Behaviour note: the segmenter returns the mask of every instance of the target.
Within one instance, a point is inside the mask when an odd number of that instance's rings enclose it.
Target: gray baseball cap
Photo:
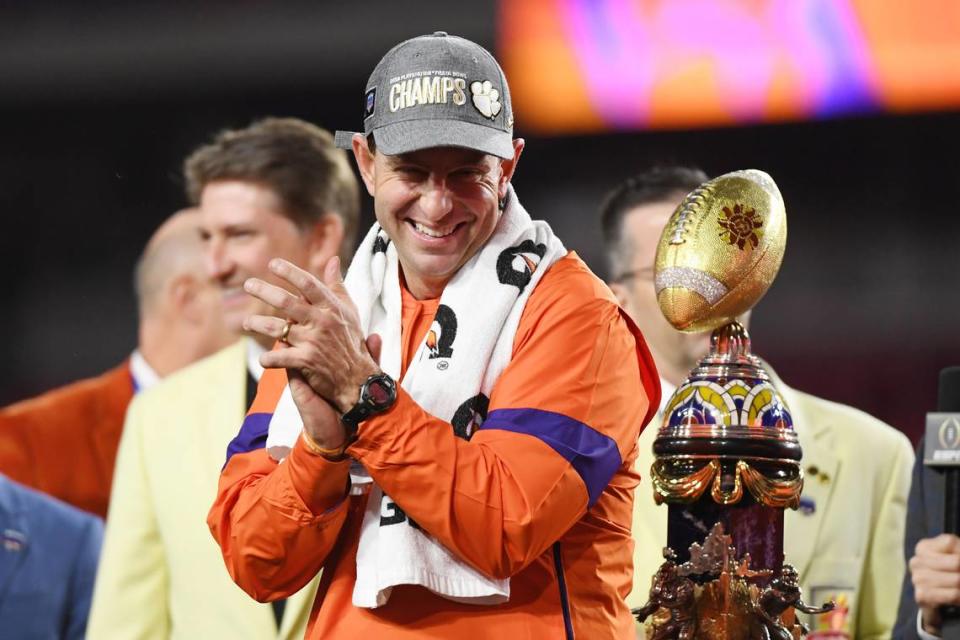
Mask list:
[[[406,40],[392,48],[379,62],[368,80],[364,100],[364,135],[373,134],[378,150],[387,155],[396,155],[434,147],[448,146],[469,148],[507,159],[513,157],[512,133],[513,119],[509,90],[502,69],[486,49],[468,40],[442,32]],[[336,145],[349,150],[353,132],[336,131]]]

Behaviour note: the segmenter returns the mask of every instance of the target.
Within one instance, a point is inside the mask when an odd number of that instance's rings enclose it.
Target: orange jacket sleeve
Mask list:
[[[485,422],[469,441],[455,436],[450,424],[431,416],[402,391],[393,409],[360,425],[359,440],[349,449],[402,512],[458,556],[489,576],[500,578],[513,575],[531,562],[567,531],[597,499],[626,458],[635,456],[636,438],[649,416],[649,397],[657,394],[655,372],[640,338],[608,297],[588,296],[558,298],[546,296],[531,300],[515,341],[514,357],[495,385]]]
[[[349,471],[349,462],[332,463],[312,453],[299,440],[285,460],[279,464],[270,457],[264,447],[269,416],[262,411],[267,406],[271,406],[269,397],[286,382],[283,371],[266,371],[258,389],[258,395],[238,435],[228,450],[229,457],[220,477],[217,498],[208,515],[208,525],[221,548],[228,571],[236,583],[257,601],[266,602],[289,596],[300,589],[318,573],[336,540],[347,514]],[[297,558],[297,562],[286,562],[286,558]]]

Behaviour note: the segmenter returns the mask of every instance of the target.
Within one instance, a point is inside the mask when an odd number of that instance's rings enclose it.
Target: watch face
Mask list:
[[[390,387],[381,380],[372,380],[367,388],[367,392],[371,401],[375,406],[380,407],[388,404],[392,400]]]

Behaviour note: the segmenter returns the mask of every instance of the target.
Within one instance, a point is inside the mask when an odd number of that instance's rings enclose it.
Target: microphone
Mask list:
[[[952,450],[960,443],[960,426],[957,419],[960,415],[960,367],[949,367],[940,371],[937,412],[943,414],[953,414],[938,421],[938,445],[949,445]],[[945,469],[945,497],[944,532],[956,534],[960,531],[960,487],[960,459]]]
[[[944,485],[944,532],[956,535],[960,532],[960,365],[942,369],[939,376],[937,411],[927,415],[924,443],[924,465],[932,469],[942,470]],[[941,629],[943,638],[960,638],[960,607],[954,606],[942,607],[943,625]]]
[[[960,366],[946,367],[940,372],[939,381],[937,411],[927,414],[926,429],[924,441],[924,466],[942,471],[945,482],[944,525],[944,532],[956,534],[960,531],[960,474]]]

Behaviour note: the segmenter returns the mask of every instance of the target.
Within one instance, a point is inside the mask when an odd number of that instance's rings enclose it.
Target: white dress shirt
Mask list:
[[[137,348],[130,356],[130,369],[134,384],[134,389],[136,393],[146,390],[153,386],[160,381],[160,377],[156,372],[149,364]]]
[[[249,372],[255,381],[259,382],[264,370],[259,361],[260,356],[267,351],[254,340],[249,338],[245,338],[247,345],[247,364]]]

